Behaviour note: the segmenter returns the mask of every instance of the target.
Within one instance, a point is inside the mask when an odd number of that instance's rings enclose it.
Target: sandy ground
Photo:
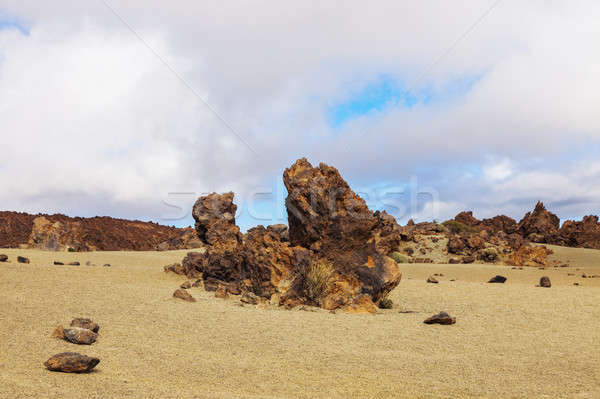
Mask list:
[[[239,299],[220,300],[198,288],[189,290],[199,301],[187,304],[170,296],[184,278],[163,273],[162,265],[181,259],[186,251],[156,252],[51,253],[31,250],[0,250],[10,256],[11,263],[0,263],[0,398],[309,398],[381,398],[392,397],[427,398],[469,397],[510,398],[600,398],[600,278],[582,280],[581,273],[600,275],[600,251],[554,248],[560,261],[569,260],[571,267],[519,270],[504,266],[476,265],[403,265],[403,282],[391,295],[396,307],[376,315],[352,315],[238,305]],[[53,328],[79,316],[94,318],[101,326],[99,340],[91,346],[79,346],[50,338]],[[85,375],[50,373],[41,365],[49,356],[62,351],[76,351],[101,358],[95,372]],[[457,324],[450,326],[425,325],[421,321],[442,309],[457,317]],[[541,275],[548,275],[554,285],[549,289],[535,287]],[[485,284],[495,273],[508,276],[507,284]],[[82,266],[51,266],[52,260],[80,261]],[[425,283],[425,278],[432,273],[443,273],[438,285]],[[30,257],[32,264],[16,264],[16,254]],[[99,266],[84,266],[87,260]]]

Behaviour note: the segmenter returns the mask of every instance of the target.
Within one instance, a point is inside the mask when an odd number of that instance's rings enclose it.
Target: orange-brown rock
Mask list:
[[[97,358],[88,356],[72,352],[64,352],[53,356],[46,361],[44,365],[49,371],[57,371],[71,373],[84,373],[89,372],[101,361]]]
[[[600,225],[598,216],[592,215],[584,217],[582,221],[571,221],[571,220],[564,222],[559,231],[559,241],[552,243],[573,247],[600,249]]]
[[[178,289],[173,293],[173,297],[189,302],[196,302],[196,299],[188,292],[184,289]]]
[[[223,286],[219,286],[215,292],[215,297],[221,299],[228,299],[229,297],[229,295],[226,288]]]
[[[544,246],[523,246],[511,254],[508,259],[507,263],[512,266],[529,266],[533,267],[546,266],[547,264],[547,257],[553,253],[553,250],[548,249]]]
[[[60,339],[62,340],[66,339],[64,332],[64,328],[62,325],[58,325],[52,334],[52,338]]]
[[[345,313],[353,314],[357,314],[368,313],[373,314],[377,313],[377,308],[375,304],[374,304],[369,296],[363,295],[356,299],[350,304],[344,307],[343,309]]]
[[[164,266],[164,269],[165,273],[173,273],[179,275],[185,275],[184,267],[179,263],[175,263],[170,265]]]

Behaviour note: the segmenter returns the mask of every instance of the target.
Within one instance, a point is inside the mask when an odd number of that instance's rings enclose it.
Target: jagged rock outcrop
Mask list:
[[[561,245],[572,247],[590,248],[595,249],[600,249],[600,225],[598,216],[592,215],[584,217],[582,221],[565,221],[559,231],[560,241],[554,243]]]
[[[220,194],[214,193],[198,199],[193,209],[197,234],[207,247],[205,253],[191,252],[182,262],[183,271],[191,278],[202,276],[206,290],[226,289],[230,293],[251,292],[259,297],[270,298],[274,293],[281,296],[280,304],[290,307],[301,304],[316,305],[330,310],[341,308],[351,312],[370,311],[375,308],[373,303],[386,296],[400,282],[401,274],[395,261],[388,257],[398,246],[403,237],[402,230],[391,216],[382,211],[374,213],[367,208],[365,201],[352,191],[336,169],[324,164],[314,167],[303,157],[284,172],[284,182],[288,190],[287,205],[289,229],[284,225],[258,226],[242,235],[235,223],[236,206],[233,202],[233,193]]]
[[[546,209],[542,202],[538,202],[535,208],[532,212],[528,212],[520,222],[517,227],[517,231],[524,237],[534,242],[541,243],[551,243],[557,241],[557,235],[560,225],[560,219],[554,214]]]

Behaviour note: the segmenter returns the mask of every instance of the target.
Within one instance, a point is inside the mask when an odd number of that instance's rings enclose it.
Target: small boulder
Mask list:
[[[448,264],[458,264],[460,263],[460,259],[456,258],[450,258],[448,262],[450,263]]]
[[[425,324],[436,324],[449,325],[454,324],[456,323],[456,319],[455,317],[451,317],[448,313],[444,312],[440,312],[440,313],[434,315],[430,317],[425,320],[424,321]]]
[[[437,284],[439,283],[437,279],[435,277],[431,276],[429,276],[427,280],[427,283],[432,283]]]
[[[111,265],[107,263],[108,264],[104,264],[103,267],[111,267]]]
[[[240,300],[243,303],[254,305],[256,305],[258,302],[258,297],[254,294],[251,292],[247,292],[243,294]]]
[[[188,302],[196,302],[196,300],[189,292],[184,289],[178,289],[173,293],[173,297],[181,299]]]
[[[69,263],[68,264],[68,265],[73,266],[80,266],[80,262],[76,261],[74,261]]]
[[[29,264],[30,262],[30,260],[28,258],[20,256],[17,257],[17,262],[20,263]]]
[[[470,264],[474,262],[475,261],[475,257],[473,256],[465,256],[464,258],[463,256],[462,262],[465,264]]]
[[[98,333],[99,329],[99,325],[88,318],[76,318],[71,321],[70,327],[76,327],[88,329],[94,332],[94,333]]]
[[[175,263],[170,265],[164,266],[164,269],[165,273],[173,273],[179,275],[185,275],[184,269],[182,265],[179,263]]]
[[[183,283],[180,286],[180,288],[184,289],[188,289],[192,287],[192,283],[189,281],[187,281]]]
[[[97,358],[88,356],[72,352],[64,352],[53,356],[46,361],[44,365],[49,371],[57,371],[71,373],[84,373],[89,372],[101,361]]]
[[[3,254],[0,254],[0,262],[6,262],[8,260],[8,256]]]
[[[496,276],[492,278],[487,282],[490,283],[506,283],[504,282],[508,279],[505,277],[500,275],[496,275]]]
[[[53,264],[56,265],[64,265],[64,263],[59,261],[54,261]]]
[[[540,280],[540,287],[544,287],[549,288],[551,287],[551,283],[549,277],[545,276],[542,276]]]
[[[76,327],[64,328],[64,335],[66,340],[72,343],[78,344],[89,345],[95,342],[97,338],[97,334],[90,330],[86,328]]]

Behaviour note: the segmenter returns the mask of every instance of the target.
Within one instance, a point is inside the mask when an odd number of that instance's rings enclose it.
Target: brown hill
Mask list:
[[[134,221],[107,217],[95,217],[89,218],[71,217],[60,214],[48,215],[41,214],[35,215],[24,213],[1,211],[0,216],[0,247],[14,248],[25,245],[32,248],[58,251],[71,249],[77,251],[103,250],[107,251],[124,250],[145,250],[194,248],[201,244],[192,230],[166,226],[151,222]]]

